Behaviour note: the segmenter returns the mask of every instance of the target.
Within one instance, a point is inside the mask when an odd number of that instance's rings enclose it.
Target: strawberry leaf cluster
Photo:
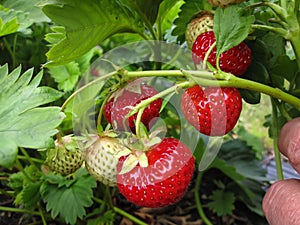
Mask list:
[[[52,136],[58,132],[56,128],[64,118],[64,114],[61,112],[59,107],[50,106],[46,107],[41,107],[41,106],[59,99],[62,95],[62,93],[50,87],[42,86],[38,87],[43,77],[42,71],[33,78],[33,70],[31,69],[21,74],[21,67],[19,67],[10,73],[8,73],[8,65],[0,66],[0,77],[1,85],[0,104],[4,106],[0,110],[0,131],[1,135],[0,140],[0,153],[2,156],[0,160],[0,165],[2,166],[11,167],[15,162],[18,152],[18,147],[33,148],[47,148],[53,145]]]
[[[51,175],[51,174],[44,176],[44,181],[40,188],[40,192],[42,197],[46,203],[46,210],[51,212],[51,216],[54,220],[58,215],[66,224],[76,224],[77,218],[83,219],[86,213],[85,208],[91,206],[93,203],[92,199],[93,195],[93,190],[96,186],[96,182],[94,178],[88,175],[88,173],[86,172],[79,171],[76,175],[74,179],[68,181],[66,178],[59,175]]]

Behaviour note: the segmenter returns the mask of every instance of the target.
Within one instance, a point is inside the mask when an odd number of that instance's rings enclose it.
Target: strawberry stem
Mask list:
[[[276,33],[280,35],[285,38],[287,38],[289,34],[288,31],[282,28],[278,27],[274,27],[266,25],[256,24],[252,24],[251,27],[253,29],[257,29],[269,31]]]
[[[113,76],[118,74],[119,72],[120,71],[116,71],[109,73],[94,80],[88,83],[77,90],[70,95],[65,101],[61,107],[61,111],[63,111],[67,105],[76,95],[80,94],[80,93],[93,85],[98,84],[96,83],[101,82]]]
[[[97,119],[97,127],[101,125],[102,117],[106,102],[107,102],[110,96],[109,94],[104,100],[99,110],[98,116]]]
[[[40,164],[44,164],[45,162],[46,161],[36,158],[30,157],[30,160],[33,162]],[[21,160],[27,160],[28,162],[28,158],[26,156],[18,155],[17,158]]]
[[[195,83],[190,81],[185,81],[180,83],[179,83],[163,91],[162,91],[155,95],[149,98],[142,101],[138,104],[129,112],[129,116],[133,115],[139,111],[140,110],[146,107],[152,102],[167,95],[171,93],[179,91],[177,90],[179,89],[189,87],[193,85],[195,85]],[[157,72],[159,72],[158,70]]]
[[[280,129],[278,123],[278,115],[276,103],[273,98],[271,98],[272,106],[272,117],[273,135],[273,145],[275,157],[276,166],[277,176],[278,180],[283,180],[284,178],[282,169],[281,156],[278,146],[279,130]]]
[[[20,149],[23,155],[24,155],[26,160],[33,166],[39,170],[39,167],[35,164],[33,160],[29,155],[26,150],[22,147],[20,147]]]
[[[195,191],[194,193],[196,206],[199,214],[201,218],[206,225],[213,225],[213,223],[209,220],[205,214],[201,203],[199,194],[200,190],[200,186],[203,174],[203,172],[199,172],[196,179],[195,187]]]
[[[261,3],[261,6],[266,6],[270,7],[279,18],[283,21],[288,22],[288,15],[289,17],[287,10],[286,12],[287,5],[285,0],[281,0],[283,1],[281,3],[282,7],[279,5],[272,2],[269,2],[265,1]]]
[[[139,109],[136,119],[135,123],[136,135],[138,138],[141,138],[140,130],[141,126],[140,127],[142,115],[146,107],[147,106],[143,107],[140,109]]]
[[[299,0],[289,2],[285,0],[281,0],[279,5],[275,3],[265,1],[260,3],[256,3],[247,7],[252,7],[267,6],[271,8],[281,21],[279,22],[284,28],[273,27],[265,25],[252,24],[252,28],[257,29],[262,29],[270,31],[277,33],[286,39],[290,41],[293,47],[296,56],[296,60],[299,67],[300,67],[300,27],[298,18],[299,10]]]
[[[40,204],[39,202],[38,204],[38,208],[40,215],[40,216],[42,220],[43,225],[47,225],[47,221],[45,217],[44,213]]]
[[[18,213],[29,214],[38,216],[42,215],[38,212],[29,210],[20,208],[14,208],[10,207],[0,206],[0,211],[13,212]]]
[[[134,216],[115,206],[113,208],[114,211],[120,215],[121,215],[129,219],[133,222],[137,224],[138,225],[147,225],[147,223],[145,223]],[[101,204],[106,203],[104,200],[94,197],[92,197],[94,201]]]
[[[207,69],[206,68],[206,66],[208,59],[209,56],[213,50],[214,47],[215,49],[216,44],[216,40],[210,47],[206,53],[203,61],[203,70]],[[219,70],[219,57],[217,57],[217,60],[216,65]]]

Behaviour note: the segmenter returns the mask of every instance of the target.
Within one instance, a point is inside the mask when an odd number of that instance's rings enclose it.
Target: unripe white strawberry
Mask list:
[[[190,48],[194,45],[193,44],[198,36],[202,33],[212,30],[213,30],[213,15],[211,12],[207,11],[202,11],[196,15],[189,23],[186,30],[185,36],[187,44]]]
[[[206,0],[212,5],[218,7],[225,7],[231,4],[239,4],[245,1],[243,0]]]
[[[111,186],[116,186],[116,171],[118,160],[117,154],[125,148],[115,137],[103,136],[92,136],[92,144],[87,147],[85,151],[85,165],[90,174],[96,178],[99,181],[106,185]]]
[[[70,136],[64,136],[60,140],[56,140],[55,143],[55,148],[47,150],[46,164],[50,167],[51,170],[59,173],[63,175],[67,175],[72,173],[74,172],[81,167],[84,161],[84,157],[83,153],[78,146],[76,140],[74,140],[74,137]]]

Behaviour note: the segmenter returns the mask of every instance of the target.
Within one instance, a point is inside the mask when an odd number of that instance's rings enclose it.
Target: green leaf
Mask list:
[[[41,0],[17,0],[19,1],[4,0],[0,8],[0,36],[2,36],[17,32],[17,31],[21,31],[30,26],[34,23],[47,22],[51,22],[43,13],[40,8],[36,7],[35,4]]]
[[[148,20],[150,24],[153,25],[156,20],[160,3],[163,1],[161,0],[120,0],[124,5],[128,6],[128,8],[132,11],[136,11],[137,15],[138,13],[142,19],[143,20],[147,23]]]
[[[68,224],[76,224],[77,218],[83,219],[86,213],[85,208],[91,206],[93,203],[92,199],[93,195],[93,191],[92,189],[96,187],[96,180],[87,173],[84,173],[80,176],[76,177],[73,183],[69,186],[59,185],[48,182],[47,180],[43,182],[40,191],[43,198],[46,203],[46,210],[51,212],[51,216],[54,220],[58,215]]]
[[[41,175],[41,171],[36,167],[32,165],[24,168],[24,171],[21,171],[16,173],[12,173],[9,178],[9,181],[8,186],[12,188],[13,189],[16,196],[14,203],[18,205],[25,205],[26,208],[30,208],[35,206],[36,203],[40,200],[39,189],[40,184],[41,184],[39,180]]]
[[[217,157],[211,165],[210,168],[214,168],[218,169],[224,173],[227,176],[233,180],[237,182],[241,182],[241,181],[245,180],[245,177],[238,172],[236,168],[228,163],[224,160],[218,158]]]
[[[24,28],[28,27],[34,23],[49,22],[50,22],[49,18],[47,18],[40,8],[35,5],[41,0],[20,0],[14,1],[8,0],[4,0],[2,4],[3,4],[3,6],[21,14],[23,14],[23,18],[25,15],[26,17],[25,21],[22,17],[18,17],[18,24],[21,24],[20,28]]]
[[[248,147],[249,145],[255,153],[256,158],[260,160],[262,159],[265,151],[264,143],[263,145],[262,139],[246,130],[244,126],[240,126],[237,132],[239,138],[247,143]]]
[[[157,18],[156,23],[165,25],[163,24],[169,25],[168,28],[170,28],[173,22],[173,21],[178,14],[179,12],[179,10],[182,4],[184,4],[184,1],[180,0],[166,0],[162,1],[159,7],[158,15]],[[167,28],[163,29],[165,30]],[[164,26],[166,27],[168,26]]]
[[[8,168],[12,167],[17,157],[18,150],[17,145],[14,141],[10,139],[6,139],[5,137],[0,137],[0,147],[1,145],[0,152],[0,165]]]
[[[241,95],[243,100],[248,103],[251,104],[256,104],[260,103],[261,97],[261,93],[259,92],[254,91],[245,89],[239,89],[239,91]]]
[[[41,196],[39,190],[40,190],[41,182],[41,181],[34,183],[30,183],[24,186],[24,188],[22,192],[22,200],[25,205],[26,208],[32,208],[36,206],[36,205],[40,200]]]
[[[20,66],[9,74],[8,71],[7,65],[4,66],[0,67],[0,80],[1,84],[0,103],[0,135],[1,139],[0,144],[0,155],[1,153],[0,165],[7,166],[11,166],[14,162],[17,152],[17,147],[33,148],[35,149],[48,147],[51,141],[51,137],[57,133],[56,127],[60,124],[65,115],[61,112],[59,107],[38,107],[56,100],[62,96],[62,93],[55,90],[49,87],[38,87],[39,84],[42,78],[42,71],[31,80],[33,73],[32,69],[25,72],[25,73],[20,76],[21,68]]]
[[[244,41],[248,35],[251,27],[255,19],[253,15],[244,15],[242,10],[238,5],[233,5],[225,8],[217,7],[214,17],[214,31],[216,39],[217,56]]]
[[[115,214],[113,211],[109,210],[104,213],[105,214],[101,216],[94,219],[88,221],[87,225],[112,225],[114,224]]]
[[[223,216],[232,214],[232,212],[235,208],[234,204],[235,200],[235,198],[234,193],[226,191],[224,189],[221,189],[213,191],[212,195],[209,197],[212,201],[207,204],[208,207],[219,216]]]
[[[56,24],[65,28],[66,34],[64,38],[59,32],[58,36],[63,37],[60,41],[53,45],[47,54],[50,64],[55,65],[61,65],[72,61],[80,57],[107,38],[117,33],[125,32],[144,33],[144,28],[141,23],[132,12],[125,7],[123,7],[119,1],[103,0],[89,0],[85,1],[79,0],[45,0],[39,4],[45,14]]]
[[[4,12],[6,11],[0,11],[0,36],[4,36],[9,34],[17,32],[19,28],[18,20],[12,11]]]
[[[54,79],[58,84],[58,89],[62,90],[66,92],[73,90],[77,83],[81,74],[80,71],[79,67],[77,63],[73,61],[65,65],[59,66],[50,67],[49,70],[49,72]]]
[[[209,10],[213,7],[206,1],[192,0],[189,0],[184,2],[186,3],[181,6],[181,11],[178,16],[174,22],[175,27],[173,31],[172,30],[172,35],[177,36],[177,41],[182,44],[185,40],[185,34],[187,26],[190,21],[193,17],[195,15],[199,12],[203,10]]]
[[[226,161],[226,163],[227,163],[235,168],[238,173],[248,179],[252,179],[258,181],[265,181],[267,180],[266,175],[266,170],[261,167],[259,162],[256,158],[255,152],[246,143],[246,142],[239,139],[234,139],[223,144],[223,145],[220,151],[219,157]]]
[[[276,79],[284,78],[291,82],[295,81],[297,75],[298,69],[298,68],[296,60],[292,60],[286,55],[281,55],[277,57],[276,63],[272,68],[271,70],[272,78],[279,77]]]

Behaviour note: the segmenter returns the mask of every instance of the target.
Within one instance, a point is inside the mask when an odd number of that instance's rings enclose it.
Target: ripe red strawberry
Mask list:
[[[241,76],[245,73],[251,62],[251,51],[249,47],[242,41],[240,44],[224,52],[220,56],[220,69],[226,72],[232,73],[237,76]],[[209,31],[201,34],[197,37],[192,47],[193,57],[194,62],[196,65],[203,61],[207,52],[212,45],[216,40],[213,31]],[[209,63],[216,67],[216,47],[214,47],[212,51],[209,55],[208,60]]]
[[[187,44],[191,49],[193,45],[193,44],[198,36],[202,33],[213,30],[213,15],[211,12],[207,11],[201,11],[200,13],[196,15],[196,17],[191,20],[188,25],[186,31],[185,36]]]
[[[121,171],[127,156],[124,156],[120,158],[117,169],[117,184],[120,191],[129,201],[139,206],[156,208],[154,207],[161,207],[173,204],[180,200],[185,193],[192,178],[194,170],[194,158],[189,148],[178,140],[173,138],[164,138],[160,143],[153,146],[146,152],[148,163],[147,167],[143,167],[138,163],[133,169],[126,173],[120,174]]]
[[[208,0],[209,3],[214,6],[219,7],[217,6],[224,7],[225,7],[232,4],[239,4],[243,2],[245,0]]]
[[[117,91],[108,101],[105,105],[104,110],[104,116],[108,122],[112,125],[114,129],[121,131],[127,130],[135,131],[135,122],[137,115],[137,113],[131,116],[127,119],[124,124],[124,120],[131,109],[143,100],[147,99],[157,94],[157,91],[152,87],[138,80],[137,80],[130,83],[122,89]],[[148,105],[145,109],[142,115],[141,121],[149,130],[150,121],[160,115],[160,109],[162,105],[162,99],[159,98]],[[126,127],[123,126],[126,125]]]
[[[232,130],[236,124],[239,118],[242,108],[242,101],[241,96],[239,92],[236,88],[230,88],[208,87],[204,89],[197,85],[196,86],[186,89],[182,96],[181,103],[181,107],[182,111],[186,118],[188,122],[192,125],[201,133],[211,136],[221,136],[226,134]]]

